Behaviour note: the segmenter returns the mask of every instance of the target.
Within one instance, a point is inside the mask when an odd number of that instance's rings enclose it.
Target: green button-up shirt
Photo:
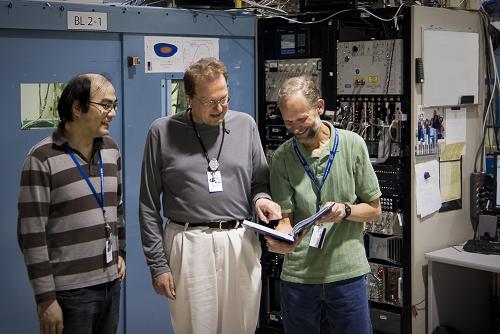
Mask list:
[[[309,246],[312,230],[312,226],[307,230],[304,239],[294,252],[286,255],[281,277],[284,280],[298,283],[317,284],[334,282],[359,276],[369,272],[369,266],[366,258],[363,240],[363,223],[347,221],[342,221],[335,224],[324,223],[327,232],[322,249],[317,249]],[[360,202],[369,203],[379,198],[381,194],[375,173],[370,162],[365,142],[359,135],[350,131],[338,129],[339,141],[338,148],[330,171],[321,192],[320,202],[324,203],[329,201],[354,203],[358,198]],[[283,213],[293,213],[294,222],[297,222],[315,213],[316,209],[317,190],[294,152],[292,140],[288,140],[277,149],[272,157],[270,181],[272,197],[281,207]],[[335,129],[330,123],[324,122],[330,129],[330,140],[319,155],[313,155],[298,142],[298,148],[318,180],[322,179],[333,144]]]

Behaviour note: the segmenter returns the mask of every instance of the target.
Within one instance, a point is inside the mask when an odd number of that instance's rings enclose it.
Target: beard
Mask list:
[[[320,131],[322,122],[321,121],[319,117],[318,117],[315,122],[307,131],[304,137],[300,138],[297,138],[298,141],[304,144],[309,142],[315,138],[319,132]]]

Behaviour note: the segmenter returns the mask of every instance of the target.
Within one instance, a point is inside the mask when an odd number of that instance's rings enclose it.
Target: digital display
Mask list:
[[[288,54],[290,53],[295,54],[295,35],[291,34],[285,34],[281,35],[281,42],[280,44],[281,54]]]
[[[278,28],[277,31],[279,47],[280,52],[278,53],[282,56],[289,57],[297,56],[306,57],[309,55],[309,27],[288,27],[286,28]]]

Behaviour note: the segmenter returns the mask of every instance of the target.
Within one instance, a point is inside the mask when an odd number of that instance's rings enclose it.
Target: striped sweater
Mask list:
[[[104,180],[104,204],[108,221],[113,231],[112,239],[113,259],[110,263],[106,263],[104,248],[105,248],[106,232],[102,210],[93,193],[64,147],[68,140],[57,129],[53,134],[35,145],[29,152],[24,162],[21,176],[18,206],[18,241],[24,256],[28,274],[37,303],[55,299],[55,292],[59,291],[91,286],[111,281],[118,277],[118,255],[125,256],[125,235],[122,204],[121,158],[117,143],[110,137],[96,138],[94,142],[94,152],[92,161],[88,162],[74,149],[75,155],[98,193],[101,191],[99,167],[99,149],[102,157]]]

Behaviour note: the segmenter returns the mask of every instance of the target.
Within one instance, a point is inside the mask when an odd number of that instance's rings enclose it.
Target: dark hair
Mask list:
[[[72,108],[74,101],[78,101],[80,107],[83,113],[88,112],[91,92],[92,82],[98,77],[105,79],[104,82],[110,82],[107,76],[102,74],[84,73],[76,76],[70,80],[63,90],[59,99],[57,108],[60,121],[59,122],[59,127],[62,128],[67,121],[73,121],[73,117]]]
[[[193,97],[196,93],[195,91],[196,81],[201,78],[206,80],[215,79],[222,75],[223,75],[227,82],[228,76],[227,69],[223,62],[213,57],[208,57],[206,58],[201,58],[196,62],[192,64],[186,69],[183,80],[184,84],[185,94],[190,97]]]

